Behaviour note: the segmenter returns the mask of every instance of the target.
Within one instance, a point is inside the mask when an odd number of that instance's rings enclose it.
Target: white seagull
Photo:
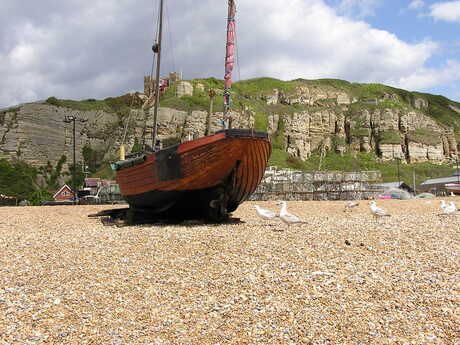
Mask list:
[[[344,205],[344,212],[347,212],[345,211],[350,210],[355,207],[359,206],[359,203],[356,201],[347,201]]]
[[[378,207],[377,207],[376,203],[374,200],[370,202],[370,208],[371,212],[374,217],[375,221],[378,217],[390,216],[392,216],[383,209]]]
[[[278,200],[277,205],[281,205],[281,207],[279,217],[282,221],[290,227],[291,224],[298,223],[302,223],[302,220],[297,216],[288,212],[287,209],[287,205],[286,201],[279,201]]]
[[[440,200],[440,207],[443,214],[447,214],[445,212],[446,207],[448,207],[448,206],[444,200]]]
[[[441,206],[440,206],[444,215],[447,215],[455,213],[457,210],[457,208],[453,201],[448,204],[445,203],[444,200],[441,200]]]
[[[259,217],[265,220],[271,220],[277,217],[277,216],[274,212],[267,209],[261,207],[257,205],[254,205],[254,207]]]

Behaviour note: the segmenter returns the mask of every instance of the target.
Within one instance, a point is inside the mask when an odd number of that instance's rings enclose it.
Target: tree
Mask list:
[[[66,156],[62,155],[60,159],[54,168],[49,161],[48,161],[46,166],[38,168],[45,181],[45,185],[44,188],[54,190],[59,188],[59,179],[62,175],[62,168],[66,161]]]
[[[134,143],[133,146],[131,150],[131,153],[135,153],[140,152],[142,151],[142,147],[139,143],[137,137],[134,139]]]
[[[99,152],[93,149],[92,148],[89,144],[85,144],[85,145],[82,150],[83,160],[84,158],[84,164],[88,167],[87,171],[88,171],[92,174],[96,172],[99,168],[101,165],[101,163],[103,155]]]
[[[52,194],[49,192],[45,190],[39,189],[29,195],[29,200],[32,206],[40,206],[45,201],[51,200],[52,198]]]
[[[0,193],[10,196],[13,196],[20,200],[28,199],[30,195],[36,190],[37,169],[30,166],[24,162],[18,161],[11,163],[4,159],[0,159]]]
[[[84,173],[82,169],[82,165],[80,164],[76,164],[75,179],[75,185],[73,182],[73,175],[74,167],[73,165],[69,165],[69,171],[65,173],[66,175],[71,177],[65,182],[68,186],[74,186],[78,190],[82,185],[83,187],[85,177]]]

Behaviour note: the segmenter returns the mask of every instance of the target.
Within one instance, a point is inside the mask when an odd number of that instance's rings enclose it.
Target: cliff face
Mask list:
[[[345,93],[323,88],[298,87],[294,92],[288,95],[276,90],[264,98],[268,105],[284,104],[293,107],[300,105],[304,106],[302,110],[286,113],[274,111],[268,115],[268,132],[274,134],[282,128],[284,137],[284,146],[287,152],[302,159],[306,159],[314,152],[321,153],[333,150],[339,153],[350,152],[374,152],[383,160],[399,158],[411,163],[427,161],[436,162],[444,162],[456,156],[459,148],[454,128],[433,119],[429,113],[429,103],[422,98],[414,98],[411,105],[398,103],[398,95],[386,93],[379,97],[358,100]]]
[[[100,111],[80,111],[44,104],[27,104],[20,107],[5,111],[0,116],[0,158],[15,159],[21,159],[33,166],[43,166],[49,161],[54,165],[64,154],[68,158],[67,163],[71,164],[73,152],[73,124],[64,122],[65,116],[72,115],[80,119],[88,119],[86,123],[76,121],[76,161],[81,163],[83,146],[87,143],[99,151],[109,152],[115,140],[110,133],[119,131],[117,123],[117,115]]]
[[[399,158],[412,162],[445,162],[457,155],[459,147],[460,104],[444,99],[447,105],[444,109],[424,94],[415,94],[382,86],[377,92],[362,92],[363,85],[343,82],[339,84],[310,81],[277,82],[273,85],[256,87],[248,81],[235,88],[233,119],[233,127],[262,129],[268,131],[277,142],[278,148],[304,160],[314,153],[322,154],[332,151],[339,153],[352,152],[373,152],[384,161]],[[125,140],[128,153],[135,142],[151,144],[153,114],[134,109],[123,115],[105,110],[82,111],[46,104],[28,104],[0,112],[0,158],[14,159],[19,158],[34,166],[43,166],[49,161],[54,165],[62,155],[67,155],[67,163],[71,164],[73,148],[72,135],[72,123],[64,123],[64,117],[70,114],[88,122],[76,122],[76,145],[77,161],[81,163],[83,145],[90,145],[93,150],[103,153],[108,160],[118,159],[116,152],[125,135],[125,126],[129,122]],[[184,141],[205,135],[209,100],[206,95],[209,87],[205,82],[182,82],[180,84],[180,99],[175,95],[165,99],[166,106],[159,109],[158,129],[159,137],[164,140]],[[173,104],[187,98],[204,102],[199,109],[184,109]],[[215,112],[212,118],[212,132],[221,129],[222,113]],[[448,114],[452,125],[442,116]]]

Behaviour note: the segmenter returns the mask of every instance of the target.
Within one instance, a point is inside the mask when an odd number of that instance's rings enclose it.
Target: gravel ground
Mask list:
[[[222,344],[460,344],[460,215],[439,217],[439,200],[386,200],[377,203],[393,215],[374,222],[365,200],[348,214],[343,211],[344,202],[289,202],[288,209],[306,221],[289,227],[278,221],[259,221],[253,208],[254,202],[245,202],[234,214],[242,223],[218,225],[148,225],[125,227],[103,226],[99,219],[87,218],[88,214],[113,207],[107,206],[0,207],[0,344]],[[278,210],[274,202],[259,202],[262,207]],[[460,198],[447,198],[456,201],[460,207]]]

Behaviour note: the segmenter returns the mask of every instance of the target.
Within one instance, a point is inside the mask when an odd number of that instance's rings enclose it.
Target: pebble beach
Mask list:
[[[133,226],[104,226],[99,218],[88,218],[89,214],[116,207],[111,205],[79,206],[0,207],[0,345],[69,344],[157,345],[164,344],[453,344],[460,345],[460,213],[440,217],[439,199],[413,200],[380,200],[376,202],[392,216],[374,220],[369,210],[369,201],[363,201],[349,212],[344,212],[344,201],[322,201],[288,202],[288,211],[300,216],[304,222],[288,226],[277,219],[268,221],[260,219],[253,208],[255,204],[274,211],[280,210],[274,202],[245,202],[232,215],[241,221],[217,225],[190,223],[175,225],[148,224]],[[460,207],[460,197],[447,197],[446,201],[455,201]]]

